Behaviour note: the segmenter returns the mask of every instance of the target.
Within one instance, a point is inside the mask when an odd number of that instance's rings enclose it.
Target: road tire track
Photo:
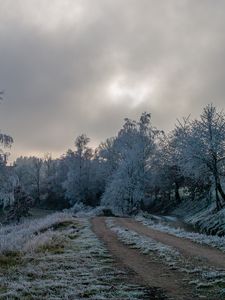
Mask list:
[[[199,299],[195,294],[194,296],[192,289],[185,284],[184,277],[180,272],[176,270],[172,270],[167,266],[162,263],[154,261],[151,256],[142,254],[139,250],[131,248],[119,241],[116,234],[109,229],[106,225],[104,217],[96,217],[92,219],[92,228],[96,235],[104,242],[106,247],[110,252],[113,256],[116,262],[122,269],[126,268],[130,274],[136,274],[132,275],[138,283],[151,288],[155,287],[164,290],[166,294],[171,299],[184,300]],[[118,219],[118,223],[122,223],[123,219]],[[158,298],[149,298],[152,299],[160,299]],[[117,221],[117,218],[113,219]]]
[[[134,231],[140,235],[150,237],[156,241],[172,247],[177,250],[185,257],[188,259],[197,259],[205,265],[213,267],[220,268],[225,270],[225,253],[215,248],[209,246],[203,245],[198,244],[187,239],[177,237],[167,233],[162,232],[158,230],[152,229],[131,218],[114,218],[115,223],[128,229]]]

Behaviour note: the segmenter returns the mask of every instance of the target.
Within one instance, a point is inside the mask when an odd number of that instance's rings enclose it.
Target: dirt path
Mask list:
[[[114,233],[108,228],[106,226],[104,217],[97,217],[92,220],[92,224],[93,230],[104,242],[106,246],[123,269],[125,267],[135,272],[137,279],[145,286],[161,288],[165,291],[167,295],[173,299],[185,300],[198,299],[187,286],[187,283],[185,287],[185,278],[177,271],[169,269],[167,266],[159,262],[154,261],[151,257],[140,253],[138,250],[130,248],[119,241],[115,233]],[[123,223],[123,218],[117,221]],[[130,226],[129,221],[126,226]],[[152,299],[160,299],[158,298],[149,298]]]
[[[225,254],[219,250],[206,246],[201,245],[186,239],[181,238],[156,230],[149,228],[138,222],[133,219],[123,218],[114,218],[115,222],[118,224],[136,232],[140,234],[140,235],[144,235],[164,244],[171,246],[176,249],[184,256],[190,259],[197,259],[205,265],[209,265],[214,267],[221,268],[225,269]]]

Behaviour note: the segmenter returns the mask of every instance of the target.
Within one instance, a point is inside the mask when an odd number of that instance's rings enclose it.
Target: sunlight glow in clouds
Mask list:
[[[154,90],[154,85],[153,83],[145,82],[132,82],[128,80],[123,76],[119,76],[121,77],[118,77],[110,84],[109,89],[109,95],[111,99],[112,103],[119,104],[124,102],[129,103],[132,108],[138,107],[140,105],[147,100]]]

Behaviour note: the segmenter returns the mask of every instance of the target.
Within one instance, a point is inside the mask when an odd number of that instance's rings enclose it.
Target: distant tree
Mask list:
[[[0,133],[0,146],[1,144],[0,153],[0,158],[1,162],[6,164],[8,155],[9,154],[4,151],[4,148],[10,148],[12,146],[13,142],[14,142],[12,137],[6,134]],[[4,91],[0,91],[0,102],[3,98]]]
[[[35,157],[22,157],[17,159],[12,170],[6,164],[6,153],[0,151],[0,203],[5,194],[1,190],[12,192],[12,185],[9,179],[9,174],[15,172],[23,189],[35,199],[37,204],[51,208],[62,208],[79,203],[83,205],[95,206],[101,204],[112,208],[117,211],[128,214],[141,209],[152,209],[156,206],[161,212],[173,208],[184,200],[191,201],[195,199],[201,199],[209,196],[214,199],[218,210],[225,206],[225,114],[217,109],[212,105],[207,105],[198,119],[193,120],[189,117],[177,122],[175,128],[168,134],[160,131],[152,125],[150,113],[143,113],[137,121],[126,118],[122,127],[116,136],[108,139],[95,150],[89,147],[90,140],[84,133],[76,138],[74,150],[69,150],[57,160],[48,155],[43,159]],[[10,146],[13,141],[8,135],[0,135],[0,148]],[[12,198],[6,197],[10,203]]]
[[[49,153],[44,156],[42,169],[41,172],[41,190],[40,199],[41,197],[40,206],[49,209],[59,209],[68,208],[68,202],[65,197],[65,192],[63,188],[63,184],[62,183],[66,181],[68,170],[68,166],[67,168],[65,157],[63,156],[59,159],[53,159]]]
[[[7,167],[7,161],[9,154],[7,151],[12,145],[13,143],[13,138],[10,136],[6,134],[2,133],[0,133],[0,206],[4,207],[8,205],[9,201],[10,203],[11,201],[12,190],[13,188],[11,179],[10,181],[11,173]],[[0,91],[0,102],[3,98],[3,91]]]
[[[52,157],[50,153],[46,153],[44,157],[43,164],[42,189],[40,198],[42,199],[41,203],[42,207],[43,205],[47,207],[50,205],[51,206],[55,205],[56,208],[57,206],[57,198],[55,194],[55,183],[56,185],[55,179],[57,171],[56,168],[57,161],[52,159]],[[54,201],[54,205],[50,203]]]
[[[41,158],[33,157],[19,157],[15,162],[14,168],[17,175],[24,189],[36,200],[36,204],[40,206],[41,195],[42,191],[43,175],[44,170],[43,169],[44,164],[42,159]]]
[[[14,190],[14,201],[6,215],[6,221],[7,223],[15,221],[19,222],[22,217],[26,217],[29,215],[29,211],[32,206],[33,206],[34,202],[34,200],[20,187],[22,186],[17,186]]]
[[[78,202],[82,202],[83,204],[90,205],[90,171],[92,162],[93,154],[92,149],[87,146],[90,140],[85,134],[81,134],[83,135],[78,136],[75,142],[76,149],[75,152],[71,151],[67,153],[68,172],[66,181],[64,183],[64,187],[66,190],[66,196],[69,200],[71,204],[77,203]]]

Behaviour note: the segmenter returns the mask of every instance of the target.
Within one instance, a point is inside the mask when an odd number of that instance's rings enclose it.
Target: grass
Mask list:
[[[35,248],[40,246],[40,244],[48,241],[55,235],[54,231],[56,231],[60,227],[61,229],[69,227],[74,230],[78,227],[75,222],[73,217],[71,215],[63,213],[55,213],[40,219],[29,219],[23,222],[18,225],[9,225],[0,227],[0,255],[8,251],[20,251],[22,252],[35,251]]]
[[[22,263],[22,257],[20,252],[18,251],[10,251],[3,254],[1,254],[0,257],[0,268],[8,268],[17,266],[17,265]]]
[[[59,254],[64,252],[64,250],[65,246],[63,242],[61,240],[60,242],[56,240],[54,242],[54,238],[53,241],[48,242],[50,243],[45,243],[45,244],[40,246],[36,251],[38,252],[47,253],[45,252],[50,252],[54,254]]]
[[[79,224],[79,223],[74,220],[68,220],[64,221],[54,224],[52,227],[53,230],[65,230],[63,229],[70,227],[68,228],[76,229],[81,226]]]
[[[148,299],[146,289],[140,286],[135,286],[130,283],[125,273],[118,270],[113,266],[113,259],[104,246],[96,237],[92,231],[88,219],[75,219],[68,215],[51,215],[50,220],[48,216],[41,221],[37,222],[35,226],[29,223],[28,231],[31,225],[32,230],[39,228],[39,234],[32,235],[32,239],[21,244],[22,251],[19,251],[19,256],[12,254],[6,264],[9,263],[2,273],[0,271],[0,299],[14,300],[18,299],[22,300],[39,299],[47,300],[70,299],[94,299],[98,300],[115,299],[131,299],[135,300],[142,299]],[[17,263],[17,259],[21,259],[23,263]],[[49,228],[43,232],[40,232],[44,228]],[[10,234],[12,228],[9,228],[8,233]]]

